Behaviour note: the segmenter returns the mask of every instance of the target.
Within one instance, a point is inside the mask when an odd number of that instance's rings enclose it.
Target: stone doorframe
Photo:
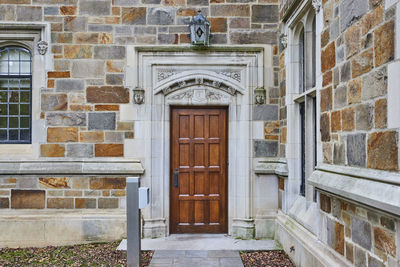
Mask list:
[[[252,201],[251,186],[253,150],[252,116],[253,92],[255,88],[264,86],[265,74],[269,73],[264,66],[268,65],[272,67],[272,47],[251,47],[246,49],[237,47],[215,48],[204,51],[195,51],[189,48],[157,47],[141,47],[129,46],[127,52],[126,85],[132,89],[137,87],[144,90],[144,103],[140,105],[136,104],[124,107],[121,113],[135,121],[135,137],[126,144],[125,155],[141,160],[146,172],[141,178],[141,185],[150,187],[151,197],[150,205],[143,212],[143,236],[149,238],[162,237],[169,234],[169,208],[170,134],[170,105],[177,106],[181,105],[190,106],[228,106],[228,157],[229,161],[228,172],[228,233],[237,236],[248,236],[248,232],[254,232],[254,223],[251,219]],[[271,55],[266,59],[265,54]]]

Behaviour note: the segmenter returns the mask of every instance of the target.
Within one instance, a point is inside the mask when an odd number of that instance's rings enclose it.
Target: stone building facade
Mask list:
[[[399,130],[400,125],[398,84],[400,36],[398,30],[400,3],[395,0],[254,0],[248,1],[214,0],[0,0],[0,226],[7,230],[0,233],[0,246],[21,246],[59,244],[118,239],[125,235],[125,177],[141,176],[141,184],[151,189],[150,205],[142,211],[143,234],[145,238],[161,237],[175,232],[175,220],[182,220],[184,225],[203,220],[210,224],[215,214],[222,218],[224,231],[236,237],[276,239],[298,266],[398,266],[400,257]],[[195,126],[212,135],[212,130],[223,126],[210,126],[216,109],[225,110],[226,150],[218,152],[212,144],[203,153],[188,147],[188,162],[197,162],[196,155],[203,155],[201,163],[187,163],[188,168],[212,167],[212,150],[227,183],[212,194],[212,176],[196,176],[185,186],[184,173],[181,169],[181,194],[186,186],[211,200],[194,200],[192,206],[174,202],[174,136],[190,128],[189,123],[176,124],[173,111],[189,112]],[[188,25],[199,9],[211,24],[210,47],[197,47],[190,44]],[[205,112],[210,115],[201,123],[195,119]],[[179,165],[185,165],[186,160],[178,157]],[[186,154],[183,144],[178,154]]]

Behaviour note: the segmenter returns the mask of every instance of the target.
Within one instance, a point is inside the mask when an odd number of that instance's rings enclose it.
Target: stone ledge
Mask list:
[[[62,160],[59,161],[55,160],[19,161],[0,161],[0,175],[14,175],[18,174],[23,175],[33,175],[37,174],[56,175],[97,175],[95,174],[104,175],[139,175],[145,173],[140,161],[134,160],[118,160],[108,159],[103,161],[95,160],[74,161]]]
[[[255,165],[254,170],[255,174],[274,174],[286,177],[288,176],[288,171],[287,162],[285,159],[279,158],[263,158],[265,159],[260,159]]]
[[[373,170],[339,166],[335,166],[323,164],[316,169],[308,180],[309,183],[318,189],[325,191],[343,198],[349,199],[396,215],[400,215],[400,191],[399,180],[394,184],[388,183],[391,181],[395,182],[396,177],[400,177],[397,173],[393,173]]]

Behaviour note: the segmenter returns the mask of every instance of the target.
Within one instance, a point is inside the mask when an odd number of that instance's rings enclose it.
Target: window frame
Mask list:
[[[7,116],[8,120],[8,125],[6,129],[8,133],[7,132],[8,140],[0,140],[0,144],[32,144],[32,96],[33,92],[32,88],[33,74],[33,54],[30,48],[22,43],[15,42],[11,44],[7,43],[4,45],[0,44],[0,51],[6,48],[14,48],[23,49],[28,51],[30,55],[30,75],[24,75],[20,73],[16,75],[8,73],[8,75],[4,75],[0,74],[0,79],[24,79],[29,78],[29,136],[29,140],[9,140],[9,131],[10,130],[9,123],[10,114],[9,113],[9,106],[8,108],[8,112]],[[18,126],[19,137],[21,136],[20,131],[21,131],[20,124]],[[21,114],[17,114],[20,122]],[[9,93],[9,88],[6,92]],[[11,103],[7,102],[8,106]],[[18,112],[20,113],[20,107]],[[28,128],[24,128],[25,131]],[[19,87],[19,92],[21,91]],[[20,102],[17,103],[20,105]]]

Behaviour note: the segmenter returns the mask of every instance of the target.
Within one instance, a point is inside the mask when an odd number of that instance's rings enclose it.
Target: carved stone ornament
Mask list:
[[[284,48],[282,49],[286,49],[288,43],[288,39],[286,34],[282,33],[280,36],[280,40],[281,46]]]
[[[316,13],[318,13],[320,11],[321,5],[322,5],[321,0],[312,0],[312,4],[314,8]]]
[[[210,30],[210,24],[203,15],[202,16],[200,9],[197,16],[193,18],[192,19],[189,24],[190,33],[191,45],[209,46]]]
[[[40,55],[45,55],[48,49],[48,43],[45,41],[42,40],[37,43],[37,48]]]
[[[260,105],[265,104],[266,94],[266,90],[264,88],[260,87],[256,88],[254,92],[255,98],[255,103],[256,105]]]
[[[133,101],[135,104],[139,104],[139,105],[144,103],[144,93],[145,91],[139,87],[136,87],[133,91]]]

